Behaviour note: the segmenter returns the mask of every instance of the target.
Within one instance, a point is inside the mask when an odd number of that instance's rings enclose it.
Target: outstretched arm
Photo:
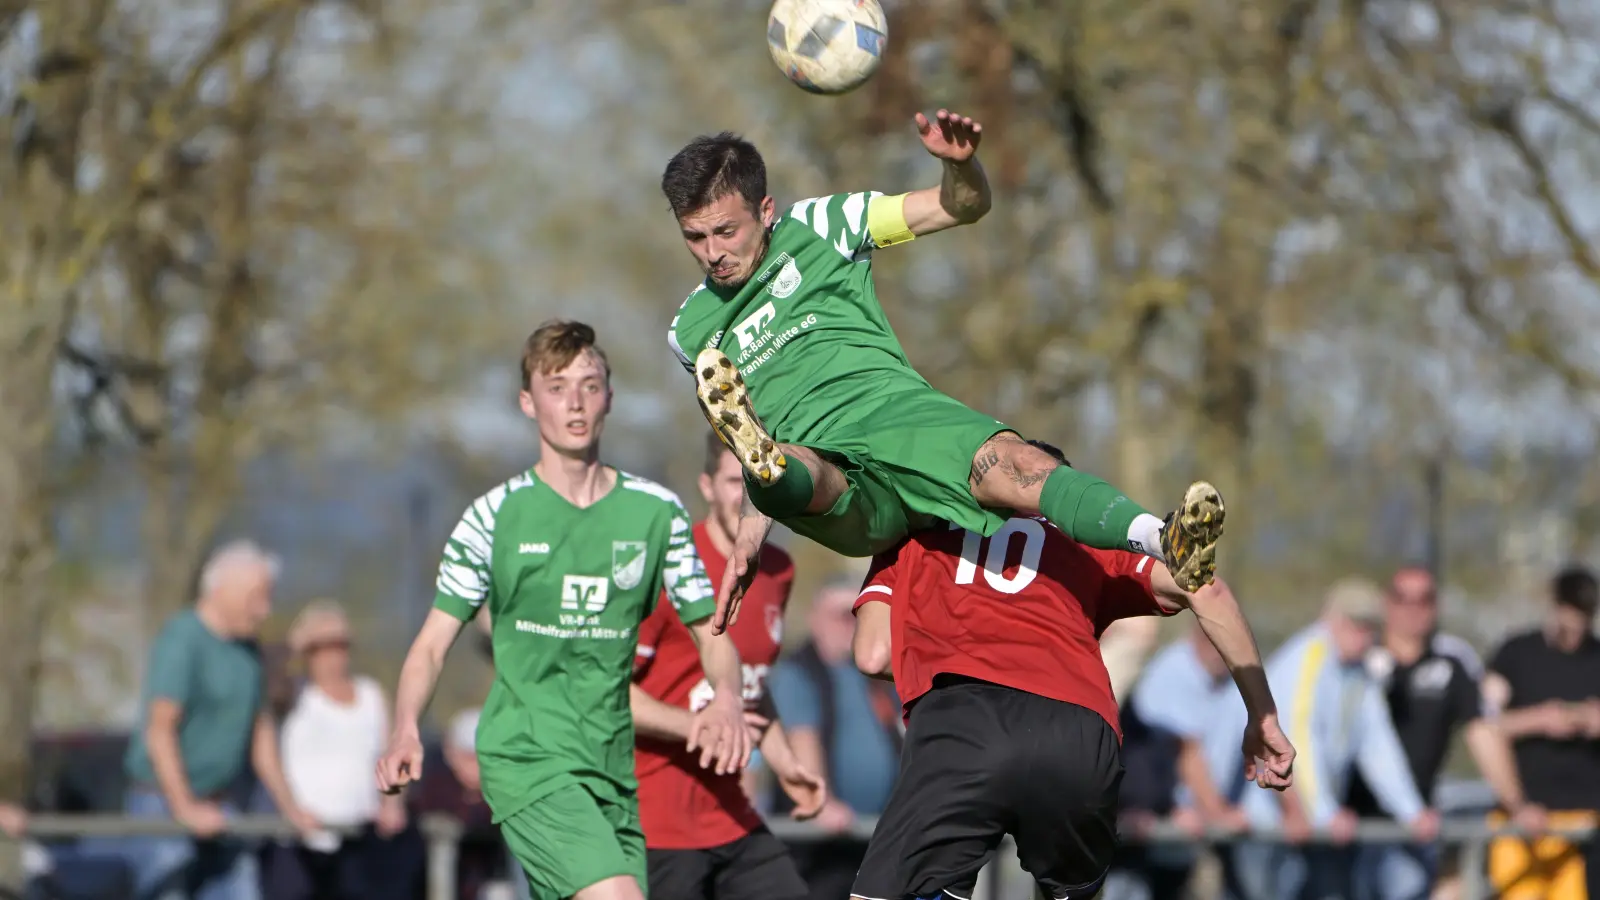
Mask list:
[[[1203,631],[1228,667],[1246,708],[1247,718],[1244,747],[1247,776],[1260,786],[1281,790],[1291,785],[1295,752],[1279,726],[1276,706],[1253,633],[1230,589],[1220,579],[1192,594],[1181,590],[1164,564],[1153,563],[1152,585],[1159,601],[1168,608],[1187,607],[1197,618]]]
[[[975,156],[982,134],[982,125],[968,117],[940,109],[932,121],[919,112],[915,117],[918,134],[926,150],[943,163],[943,176],[940,185],[894,197],[876,197],[869,212],[869,223],[876,246],[884,247],[973,222],[983,217],[992,207],[992,194],[985,172]]]

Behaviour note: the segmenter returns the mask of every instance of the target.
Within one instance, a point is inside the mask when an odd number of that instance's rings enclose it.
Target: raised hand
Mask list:
[[[932,122],[919,111],[915,116],[915,122],[922,144],[931,155],[942,160],[959,163],[969,161],[974,155],[981,141],[982,125],[970,118],[940,108]]]

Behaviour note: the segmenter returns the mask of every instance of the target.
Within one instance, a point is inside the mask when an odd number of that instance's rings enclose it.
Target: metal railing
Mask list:
[[[43,841],[83,838],[182,837],[188,833],[173,820],[134,818],[118,815],[65,815],[39,814],[30,819],[27,837]],[[1512,826],[1492,827],[1483,820],[1447,819],[1441,826],[1438,842],[1444,846],[1461,848],[1460,870],[1467,900],[1488,900],[1492,896],[1487,874],[1487,849],[1493,839],[1504,836],[1539,837]],[[427,814],[417,822],[427,846],[427,900],[456,900],[456,874],[459,845],[463,836],[462,824],[447,815]],[[1126,843],[1219,847],[1242,839],[1272,843],[1287,842],[1282,832],[1250,832],[1244,835],[1215,831],[1198,836],[1163,821],[1144,834],[1128,838]],[[810,823],[775,818],[768,823],[771,831],[782,840],[798,843],[841,837],[869,840],[876,825],[876,818],[862,816],[845,832],[825,832]],[[1009,864],[991,864],[982,877],[983,893],[993,900],[1030,895],[1026,875],[1016,868],[1013,856],[1005,856]],[[227,833],[235,837],[262,839],[293,839],[297,831],[285,820],[272,816],[243,816],[229,819]],[[1358,825],[1354,844],[1411,843],[1410,831],[1397,822],[1367,819]],[[1594,839],[1598,828],[1590,827],[1553,829],[1543,833],[1578,841]],[[1317,835],[1309,843],[1331,844],[1327,835]]]

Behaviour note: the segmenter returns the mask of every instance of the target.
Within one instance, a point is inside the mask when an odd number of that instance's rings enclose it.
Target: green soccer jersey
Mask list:
[[[707,279],[688,296],[672,323],[668,339],[681,362],[692,370],[694,358],[703,348],[721,348],[739,368],[750,387],[751,400],[768,431],[780,442],[827,447],[832,430],[855,425],[849,412],[903,390],[928,389],[928,384],[910,365],[881,308],[872,281],[872,251],[877,248],[867,224],[869,206],[878,193],[842,194],[806,200],[792,206],[772,227],[769,248],[754,277],[738,290],[723,289]]]
[[[636,790],[629,688],[639,626],[663,590],[685,624],[702,620],[714,611],[715,595],[693,545],[689,516],[675,494],[656,483],[619,472],[616,487],[588,508],[576,508],[530,470],[493,489],[469,507],[447,541],[438,579],[435,607],[466,622],[486,606],[492,617],[495,678],[480,720],[477,738],[483,793],[498,822],[564,785],[581,784],[605,801],[633,803]]]

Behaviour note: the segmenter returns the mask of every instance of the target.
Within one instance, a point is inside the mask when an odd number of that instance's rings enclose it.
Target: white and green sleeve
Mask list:
[[[874,240],[869,221],[871,208],[883,195],[878,192],[858,192],[807,199],[794,204],[786,213],[787,217],[808,226],[843,256],[850,259],[858,258],[885,244]]]
[[[502,487],[478,499],[465,512],[451,533],[445,545],[436,584],[435,607],[463,621],[470,621],[489,596],[491,585],[491,565],[495,517],[504,494]]]
[[[709,616],[715,611],[716,595],[695,547],[688,512],[674,497],[668,528],[667,548],[664,557],[662,573],[663,588],[680,618],[686,624],[691,624]]]

